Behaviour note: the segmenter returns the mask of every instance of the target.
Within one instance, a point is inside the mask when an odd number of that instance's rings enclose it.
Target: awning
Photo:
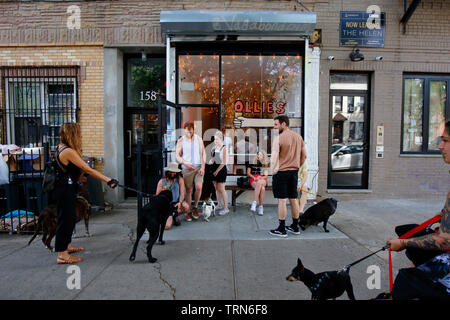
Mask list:
[[[173,11],[161,11],[160,16],[160,21],[163,34],[172,35],[193,35],[197,36],[204,35],[263,35],[302,36],[309,35],[313,32],[316,22],[316,14],[312,12],[278,11],[226,11],[204,10],[195,11],[181,10]]]
[[[343,122],[347,120],[347,118],[343,115],[340,113],[338,113],[334,116],[333,121],[341,121]]]

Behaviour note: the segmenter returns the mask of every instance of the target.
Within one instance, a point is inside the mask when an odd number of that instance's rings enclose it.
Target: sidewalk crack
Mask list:
[[[158,273],[159,278],[166,287],[170,290],[171,294],[173,300],[176,300],[176,288],[171,285],[166,279],[164,279],[162,272],[162,267],[161,263],[157,262],[154,265],[153,263],[153,267]],[[146,248],[142,247],[140,248],[139,249],[146,255],[147,253]]]
[[[168,281],[163,278],[162,272],[162,268],[161,264],[157,262],[154,268],[158,271],[160,280],[162,281],[164,285],[170,289],[172,298],[174,300],[176,300],[176,288],[171,285]]]

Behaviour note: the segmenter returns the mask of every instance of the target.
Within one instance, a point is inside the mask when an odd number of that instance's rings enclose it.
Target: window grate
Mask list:
[[[48,142],[52,151],[54,151],[59,142],[59,127],[66,122],[77,122],[78,100],[78,81],[79,73],[77,67],[2,67],[0,71],[0,129],[0,143],[17,145],[19,147],[36,147]]]

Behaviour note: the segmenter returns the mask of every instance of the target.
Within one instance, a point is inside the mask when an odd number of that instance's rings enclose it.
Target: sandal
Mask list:
[[[67,259],[58,257],[57,260],[57,264],[70,264],[77,263],[82,261],[82,258],[77,257],[73,256],[69,256]]]
[[[79,252],[85,250],[83,247],[72,247],[69,249],[67,249],[68,253],[74,253]]]

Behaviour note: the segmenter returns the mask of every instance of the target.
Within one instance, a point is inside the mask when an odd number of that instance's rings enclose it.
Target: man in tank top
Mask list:
[[[195,185],[194,204],[194,208],[187,214],[186,221],[192,221],[192,218],[198,219],[198,203],[202,194],[203,179],[205,171],[206,156],[203,141],[197,134],[194,134],[194,126],[193,122],[186,122],[184,126],[184,135],[177,141],[176,150],[176,161],[182,165],[182,176],[183,176],[186,188],[186,202],[190,205],[192,201],[192,192]]]

